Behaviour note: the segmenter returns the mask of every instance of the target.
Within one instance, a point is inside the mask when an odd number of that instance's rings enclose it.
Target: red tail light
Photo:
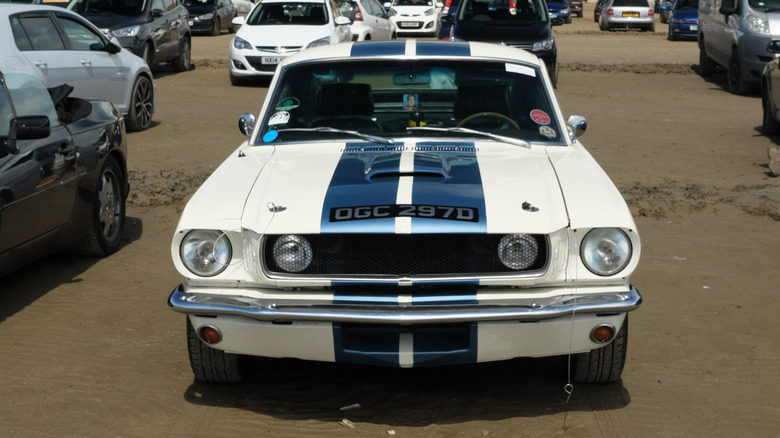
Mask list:
[[[648,14],[648,16],[654,16],[654,10],[651,8],[650,7]]]
[[[607,12],[607,15],[612,16],[614,15],[614,13],[613,9],[609,9]]]
[[[356,5],[355,8],[355,15],[354,20],[357,21],[362,21],[362,15],[360,11],[359,6]]]

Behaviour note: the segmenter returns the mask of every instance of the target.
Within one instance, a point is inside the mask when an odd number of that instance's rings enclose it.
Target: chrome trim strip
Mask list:
[[[260,321],[311,321],[380,324],[414,324],[455,323],[516,320],[521,321],[540,321],[578,314],[621,313],[637,309],[642,304],[642,298],[638,290],[632,286],[628,291],[616,293],[564,295],[536,300],[532,299],[512,300],[502,305],[381,305],[377,306],[363,305],[304,305],[290,302],[280,303],[273,300],[259,299],[235,295],[216,295],[200,293],[187,293],[180,284],[170,295],[168,304],[175,311],[187,314],[212,315],[237,315]]]

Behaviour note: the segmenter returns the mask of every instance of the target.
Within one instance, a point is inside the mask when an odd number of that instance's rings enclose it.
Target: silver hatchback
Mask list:
[[[652,7],[647,0],[607,0],[602,11],[599,22],[600,29],[604,31],[611,31],[621,29],[636,29],[653,32],[655,31],[655,15]]]

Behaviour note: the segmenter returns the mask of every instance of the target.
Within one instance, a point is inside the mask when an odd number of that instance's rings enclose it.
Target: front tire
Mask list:
[[[149,78],[141,75],[137,78],[132,91],[132,96],[126,120],[127,128],[130,131],[142,131],[150,127],[154,110],[154,86]]]
[[[180,51],[178,56],[173,62],[173,67],[175,71],[179,72],[186,71],[190,70],[191,66],[191,47],[189,39],[185,38],[181,43]]]
[[[703,46],[705,42],[701,41],[699,45],[700,46],[699,63],[699,74],[703,77],[711,77],[715,73],[716,65],[715,61],[714,61],[706,55],[706,52]]]
[[[243,381],[246,376],[247,364],[249,358],[246,356],[228,353],[221,350],[213,349],[200,340],[195,331],[188,316],[186,317],[187,331],[187,340],[190,364],[196,380],[203,383],[219,384],[234,383],[239,383]]]
[[[734,94],[741,95],[747,94],[752,90],[752,85],[745,77],[745,73],[743,69],[739,58],[738,49],[734,48],[732,51],[729,61],[728,72],[727,71],[729,91]]]
[[[74,250],[77,254],[95,256],[105,256],[116,252],[120,246],[125,224],[125,203],[126,197],[124,191],[126,186],[124,175],[114,156],[108,156],[100,172],[93,202],[93,210],[91,216],[90,232]]]
[[[584,353],[572,355],[571,360],[571,377],[574,382],[581,383],[611,383],[619,380],[625,363],[628,339],[628,317],[627,315],[621,328],[613,340],[606,346]]]
[[[780,134],[780,123],[775,119],[768,93],[765,87],[762,91],[762,99],[763,115],[762,132],[766,135],[776,135]]]
[[[221,32],[221,24],[219,18],[215,18],[213,27],[211,31],[211,35],[214,36],[219,36]]]

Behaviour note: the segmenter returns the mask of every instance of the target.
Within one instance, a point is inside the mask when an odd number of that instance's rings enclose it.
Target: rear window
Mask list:
[[[614,0],[612,4],[613,7],[619,7],[623,6],[630,7],[649,7],[649,4],[647,0]]]

